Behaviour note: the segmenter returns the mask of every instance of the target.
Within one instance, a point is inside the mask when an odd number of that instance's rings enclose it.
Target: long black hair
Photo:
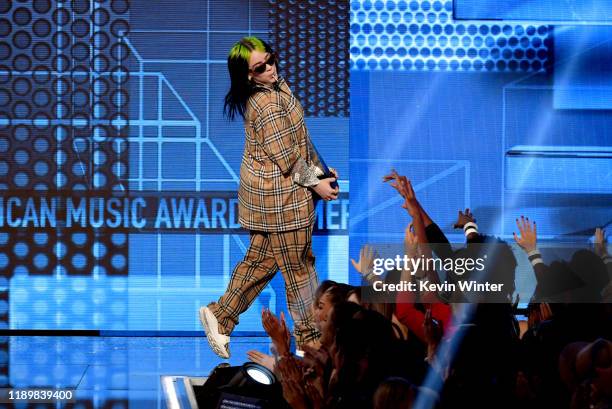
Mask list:
[[[249,60],[252,52],[256,50],[262,52],[273,53],[271,48],[265,41],[253,36],[243,38],[234,45],[231,49],[228,56],[228,69],[231,83],[230,88],[225,97],[224,108],[224,115],[231,120],[235,119],[237,114],[244,118],[246,108],[246,104],[250,96],[257,92],[258,88],[254,82],[249,79]]]

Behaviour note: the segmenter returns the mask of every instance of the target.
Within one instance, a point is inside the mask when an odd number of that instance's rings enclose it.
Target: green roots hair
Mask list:
[[[229,91],[225,97],[224,110],[224,115],[232,121],[238,114],[244,118],[246,106],[249,97],[259,89],[248,79],[249,73],[249,63],[251,55],[253,51],[268,52],[272,52],[270,46],[262,40],[256,37],[251,36],[243,38],[234,45],[231,49],[228,56],[228,69],[231,83]]]

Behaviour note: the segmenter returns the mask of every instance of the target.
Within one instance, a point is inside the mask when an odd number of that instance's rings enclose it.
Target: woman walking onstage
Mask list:
[[[288,307],[295,324],[294,333],[298,350],[304,344],[316,339],[319,335],[314,326],[311,306],[318,283],[311,246],[314,215],[313,191],[325,200],[337,199],[338,191],[334,177],[319,179],[323,174],[322,165],[310,140],[304,121],[303,109],[284,80],[277,75],[276,58],[268,44],[255,37],[245,37],[233,46],[228,57],[228,68],[232,85],[225,99],[224,115],[233,120],[237,114],[244,118],[246,138],[240,173],[239,200],[239,223],[250,232],[250,245],[244,258],[234,269],[227,290],[219,300],[201,308],[199,312],[210,346],[216,354],[223,358],[229,358],[229,336],[238,321],[239,315],[247,309],[280,268],[284,278]]]

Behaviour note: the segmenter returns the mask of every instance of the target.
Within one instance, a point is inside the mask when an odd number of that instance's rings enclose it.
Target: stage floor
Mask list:
[[[232,357],[226,361],[219,358],[211,351],[204,336],[200,337],[91,337],[14,336],[5,338],[9,342],[8,367],[8,381],[11,388],[74,388],[77,402],[83,402],[84,406],[78,405],[74,407],[109,408],[165,408],[166,404],[160,378],[165,375],[202,377],[208,375],[212,368],[222,362],[227,362],[233,365],[240,365],[247,361],[246,351],[254,349],[269,353],[269,339],[265,337],[232,337],[231,348]],[[58,407],[73,407],[62,405]]]

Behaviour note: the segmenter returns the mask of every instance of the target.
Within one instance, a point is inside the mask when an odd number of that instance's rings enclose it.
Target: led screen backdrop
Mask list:
[[[568,12],[568,4],[593,2],[554,2],[542,16],[544,23],[524,13],[504,21],[505,15],[458,15],[469,5],[474,9],[505,10],[536,10],[536,1],[377,1],[364,0],[351,2],[351,112],[350,177],[351,181],[350,254],[356,254],[363,243],[401,243],[408,218],[394,190],[380,181],[392,167],[411,178],[421,202],[453,242],[464,242],[462,233],[452,228],[459,209],[471,208],[483,233],[498,235],[512,243],[512,232],[516,230],[515,218],[523,214],[537,221],[541,244],[569,242],[586,246],[596,226],[608,226],[612,220],[612,143],[610,107],[609,32],[607,26],[593,26],[576,14],[579,27],[557,26],[553,16]],[[522,301],[527,303],[535,286],[531,268],[520,251],[516,253],[518,259],[517,286]]]
[[[605,0],[566,0],[562,1],[548,0],[526,0],[518,1],[496,0],[455,0],[455,18],[473,20],[511,20],[526,21],[533,20],[537,21],[564,22],[582,24],[609,24],[612,10],[610,2]]]
[[[183,2],[134,0],[0,1],[0,187],[2,194],[0,225],[1,318],[5,329],[89,329],[123,331],[201,331],[196,309],[222,295],[235,263],[244,256],[249,235],[238,227],[236,192],[244,139],[242,121],[228,122],[222,115],[223,99],[229,84],[226,63],[228,48],[245,35],[257,35],[270,42],[280,55],[281,71],[304,106],[311,136],[324,158],[341,173],[342,199],[319,207],[314,249],[321,279],[333,277],[346,280],[348,247],[348,63],[349,3],[342,1],[187,1]],[[279,274],[241,321],[238,331],[261,331],[259,313],[263,305],[278,311],[285,306],[283,282]],[[168,218],[155,225],[162,201]],[[152,223],[141,226],[138,215]],[[192,221],[199,210],[199,222]]]

